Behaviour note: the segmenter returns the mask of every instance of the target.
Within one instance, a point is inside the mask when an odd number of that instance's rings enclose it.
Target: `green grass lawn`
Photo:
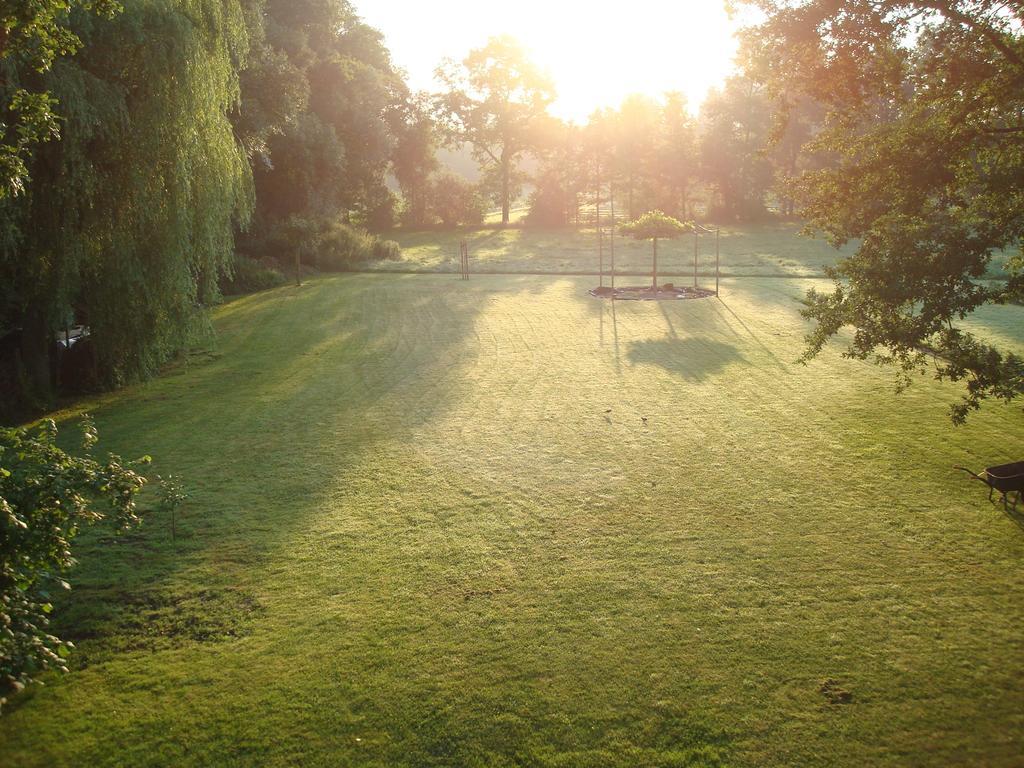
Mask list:
[[[466,240],[470,248],[472,270],[481,273],[596,273],[601,269],[597,233],[592,229],[570,230],[542,230],[526,228],[497,228],[457,232],[398,232],[391,235],[403,248],[402,259],[363,265],[371,271],[459,272],[459,241]],[[855,243],[836,250],[823,240],[799,236],[799,226],[788,223],[770,223],[761,225],[727,226],[722,228],[719,243],[722,276],[796,277],[821,277],[825,267],[834,265],[840,258],[853,252]],[[693,277],[694,243],[692,235],[659,243],[659,272],[666,277]],[[652,244],[618,237],[614,240],[616,273],[650,275]],[[715,244],[713,236],[702,236],[698,242],[698,270],[701,275],[713,277],[715,268]],[[1000,253],[993,261],[990,274],[994,277],[1005,277],[1003,267],[1010,253]],[[606,249],[604,269],[610,270],[610,257]]]
[[[403,270],[457,272],[459,268],[459,241],[465,238],[470,248],[473,272],[506,272],[597,273],[600,268],[598,240],[594,230],[545,230],[514,228],[456,232],[402,232],[392,235],[403,248],[402,259],[366,265],[375,270]],[[737,228],[723,228],[720,239],[721,272],[729,276],[820,276],[824,266],[834,264],[842,254],[821,241],[796,236],[797,227],[786,224],[767,224]],[[692,276],[694,245],[692,235],[675,240],[659,242],[659,273]],[[615,237],[616,272],[650,274],[652,249],[650,243]],[[714,275],[715,245],[713,236],[703,236],[698,244],[698,268],[700,273]],[[605,270],[610,268],[610,255],[606,252]]]
[[[380,275],[335,276],[234,300],[216,311],[217,347],[150,383],[89,403],[108,451],[155,456],[153,472],[180,474],[191,495],[173,544],[167,520],[157,516],[118,542],[94,532],[83,540],[73,595],[60,606],[59,628],[79,641],[73,671],[19,697],[0,719],[0,762],[5,766],[1020,766],[1024,746],[1024,530],[951,465],[981,466],[1021,457],[1024,422],[1020,409],[993,405],[956,430],[946,416],[956,390],[925,378],[897,397],[890,372],[828,352],[808,367],[794,365],[805,329],[794,300],[810,283],[796,278],[725,280],[722,299],[670,303],[602,302],[587,296],[591,277]],[[974,327],[1024,347],[1024,307],[984,311]]]

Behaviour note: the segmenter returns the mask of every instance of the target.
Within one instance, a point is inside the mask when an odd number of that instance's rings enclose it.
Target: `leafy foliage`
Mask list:
[[[792,192],[810,220],[810,228],[824,232],[836,245],[860,238],[859,250],[829,273],[836,280],[833,293],[810,292],[805,314],[818,324],[809,338],[808,358],[813,356],[846,325],[856,329],[846,354],[898,366],[902,384],[931,365],[938,377],[966,383],[964,399],[952,408],[952,419],[959,424],[988,397],[1008,401],[1024,393],[1024,361],[972,336],[959,323],[984,304],[1019,300],[1024,292],[1024,273],[1011,269],[1005,281],[985,281],[994,251],[1020,247],[1024,233],[1024,37],[1020,7],[998,2],[961,1],[836,3],[811,0],[797,3],[757,2],[770,16],[747,39],[777,95],[790,102],[804,94],[827,106],[829,111],[813,147],[836,157],[835,166],[799,175]]]
[[[408,101],[401,110],[395,130],[396,141],[392,157],[392,169],[404,196],[405,208],[403,217],[408,226],[421,227],[427,223],[427,199],[431,176],[438,166],[435,151],[437,129],[430,112],[430,105],[426,94],[419,94]]]
[[[127,464],[114,455],[101,462],[88,454],[99,438],[91,421],[85,420],[83,432],[84,456],[71,456],[56,445],[57,426],[49,419],[36,428],[0,429],[0,707],[8,694],[18,691],[48,668],[64,669],[71,645],[48,632],[48,614],[52,612],[51,590],[70,587],[62,576],[74,562],[71,547],[76,534],[83,527],[107,520],[122,528],[139,522],[134,499],[146,481],[134,469],[149,458]]]
[[[73,320],[89,324],[103,382],[112,384],[151,373],[181,346],[199,308],[218,299],[217,277],[231,267],[235,226],[247,221],[252,205],[251,177],[245,154],[226,115],[239,98],[238,66],[247,49],[246,28],[240,6],[233,0],[147,0],[131,4],[113,20],[92,24],[85,18],[75,27],[83,46],[74,59],[57,63],[43,81],[60,102],[64,126],[63,137],[40,148],[32,168],[32,185],[22,196],[0,202],[0,226],[8,235],[0,245],[0,280],[19,287],[0,309],[4,319],[22,328],[21,355],[27,378],[46,398],[49,386],[49,349],[53,331]]]
[[[448,90],[437,98],[438,115],[450,143],[457,144],[469,143],[473,148],[474,154],[492,180],[502,211],[502,224],[509,224],[516,165],[523,152],[537,146],[540,129],[548,119],[547,108],[555,96],[552,83],[527,57],[522,47],[513,38],[502,36],[490,39],[484,47],[472,50],[459,66],[449,60],[436,73]]]
[[[692,230],[690,226],[657,210],[645,213],[636,219],[619,227],[619,231],[623,234],[638,240],[653,240],[678,237]]]
[[[49,71],[59,57],[73,54],[81,46],[81,40],[70,27],[68,20],[72,11],[83,11],[110,18],[121,9],[117,0],[34,0],[30,2],[5,2],[0,10],[0,66],[4,70],[0,82],[0,199],[24,192],[29,175],[27,164],[35,145],[59,137],[59,120],[55,110],[58,101],[40,84],[39,74]]]
[[[400,124],[407,96],[407,89],[391,62],[380,33],[363,23],[347,0],[267,0],[261,17],[263,33],[258,69],[243,78],[242,103],[260,105],[260,117],[254,120],[242,112],[237,122],[253,121],[246,134],[253,137],[253,169],[256,186],[257,213],[256,236],[295,215],[305,219],[353,214],[366,223],[376,222],[391,199],[383,180],[391,156],[395,125]]]
[[[251,245],[262,260],[276,260],[280,263],[291,265],[298,263],[307,267],[329,272],[337,272],[349,270],[362,263],[388,258],[397,258],[400,249],[397,243],[384,240],[357,227],[346,224],[332,217],[309,217],[293,216],[286,220],[278,223],[261,239],[251,241]]]
[[[735,76],[727,79],[722,87],[710,92],[702,108],[702,122],[699,141],[700,164],[703,177],[716,193],[714,204],[718,218],[729,220],[757,220],[765,216],[766,195],[773,182],[773,166],[763,150],[768,142],[772,121],[772,111],[764,86],[751,77]]]
[[[620,227],[620,233],[638,240],[652,240],[652,286],[657,289],[658,283],[658,252],[657,247],[659,239],[671,239],[676,238],[692,230],[692,226],[667,215],[661,211],[649,211],[638,218]]]
[[[285,276],[275,267],[266,265],[243,254],[239,253],[234,256],[231,272],[223,277],[220,282],[221,290],[226,294],[240,294],[261,291],[282,285],[286,280]]]
[[[180,477],[173,475],[164,476],[158,475],[157,480],[158,485],[159,509],[162,513],[166,513],[170,519],[171,536],[172,541],[176,540],[176,526],[178,511],[182,504],[188,499],[188,495],[185,491]]]
[[[442,227],[450,229],[459,226],[475,226],[483,223],[486,206],[477,186],[450,172],[435,174],[430,181],[427,196],[427,215],[430,220],[439,222]]]

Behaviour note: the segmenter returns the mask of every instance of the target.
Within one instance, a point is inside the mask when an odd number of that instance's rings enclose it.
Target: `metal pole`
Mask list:
[[[699,236],[698,230],[694,230],[694,268],[693,277],[695,290],[697,288],[698,276],[697,278],[698,260]]]
[[[611,287],[614,291],[615,283],[614,241],[615,224],[614,186],[613,181],[610,185],[611,224],[610,237],[610,253]]]
[[[716,289],[715,293],[716,297],[719,296],[720,266],[720,257],[719,238],[720,230],[716,228],[716,239],[715,243],[716,253]]]
[[[653,239],[653,253],[652,276],[652,288],[656,294],[658,289],[657,278],[657,248],[658,240],[655,236]]]

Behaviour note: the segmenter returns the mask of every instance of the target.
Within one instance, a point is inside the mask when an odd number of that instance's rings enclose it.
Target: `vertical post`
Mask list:
[[[610,233],[610,269],[611,287],[614,291],[615,281],[614,241],[615,227],[616,222],[615,217],[614,186],[613,181],[610,185],[611,226]]]
[[[716,238],[715,242],[716,258],[716,287],[715,294],[717,298],[719,295],[720,269],[720,252],[719,241],[720,229],[716,229]]]
[[[653,290],[657,293],[658,286],[657,283],[657,246],[658,240],[655,236],[653,239],[653,252],[652,275],[652,284]]]
[[[696,289],[698,284],[698,261],[699,239],[699,231],[695,229],[694,234],[694,262],[693,275],[694,289]]]
[[[469,280],[469,252],[468,243],[464,240],[460,242],[460,279],[465,280]]]
[[[600,176],[600,161],[598,160],[596,167],[596,183],[595,222],[599,243],[600,277],[600,285],[603,286],[603,233],[601,228],[600,209],[600,205],[601,201],[600,196],[601,191]]]

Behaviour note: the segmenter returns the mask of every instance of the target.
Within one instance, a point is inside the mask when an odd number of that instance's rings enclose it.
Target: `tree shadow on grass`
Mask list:
[[[713,340],[693,337],[687,338],[670,337],[659,339],[649,339],[630,343],[627,358],[632,365],[643,364],[660,366],[668,372],[689,382],[700,383],[717,374],[733,363],[746,361],[734,345]]]
[[[61,636],[78,641],[93,640],[72,659],[76,666],[98,652],[102,658],[134,646],[139,615],[153,622],[182,605],[181,595],[196,597],[179,619],[197,621],[204,635],[233,637],[243,632],[253,591],[248,574],[258,570],[289,536],[328,505],[334,480],[397,434],[407,434],[440,415],[473,385],[451,380],[450,369],[475,353],[474,327],[492,292],[491,286],[436,278],[342,276],[325,278],[238,299],[218,313],[218,354],[200,364],[177,367],[148,383],[105,399],[94,411],[101,435],[100,454],[111,451],[132,457],[149,452],[156,458],[150,474],[177,474],[190,496],[181,511],[177,539],[171,539],[166,517],[150,510],[142,527],[115,539],[102,527],[85,532],[75,546],[81,563],[72,574],[75,591],[61,598],[54,625]],[[147,630],[145,640],[164,648],[191,641],[177,619]],[[537,289],[535,281],[514,279],[502,286],[509,295]],[[206,620],[218,611],[231,619],[226,632]],[[151,494],[142,507],[153,506]]]

